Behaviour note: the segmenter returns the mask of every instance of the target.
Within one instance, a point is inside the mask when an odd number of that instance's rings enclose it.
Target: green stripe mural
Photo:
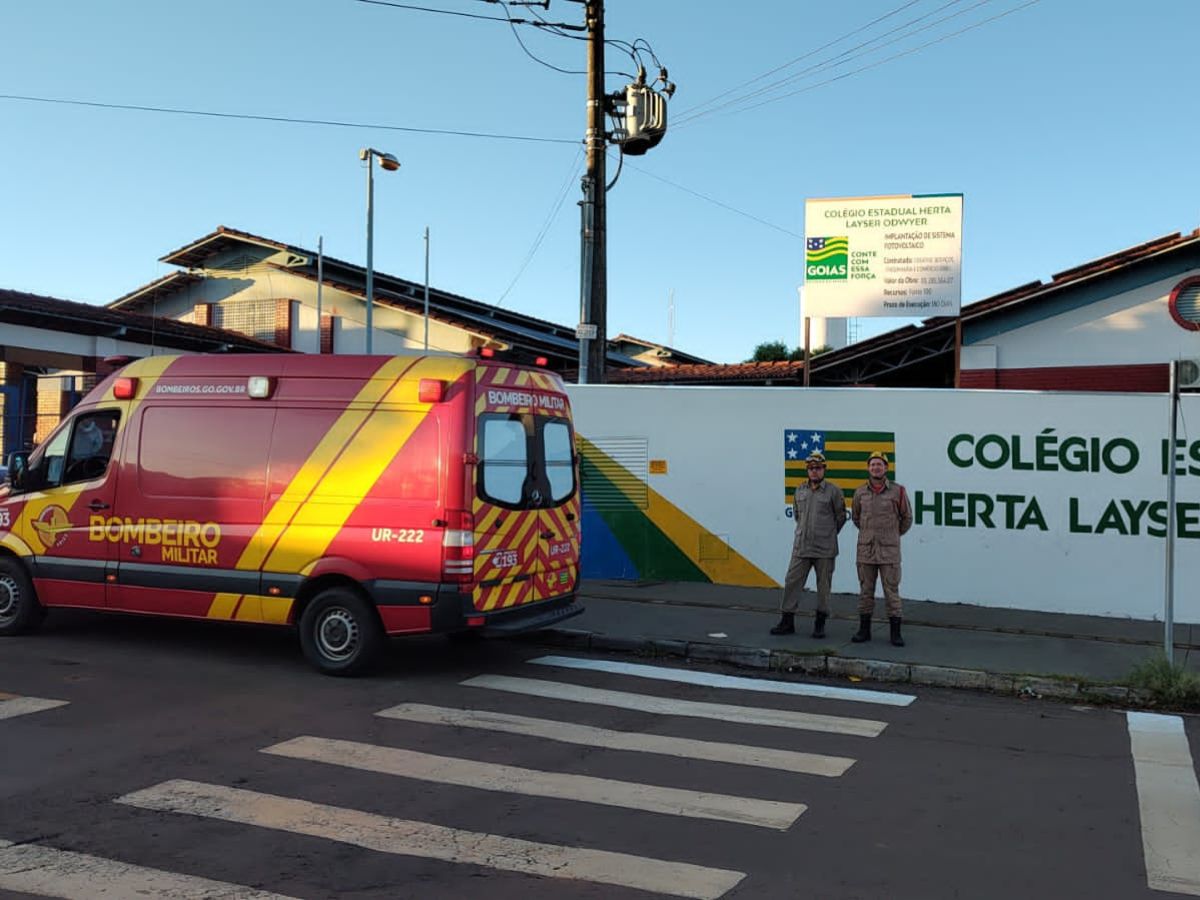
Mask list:
[[[607,556],[621,555],[633,566],[633,576],[640,580],[694,581],[764,587],[779,587],[777,583],[723,540],[649,487],[644,480],[583,437],[578,435],[585,519],[585,573],[590,577],[613,577],[604,573],[606,543],[611,549]],[[599,536],[593,532],[600,525],[606,533]]]

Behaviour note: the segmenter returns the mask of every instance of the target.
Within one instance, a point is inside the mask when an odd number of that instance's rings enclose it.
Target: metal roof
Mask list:
[[[73,334],[104,336],[196,352],[242,351],[247,352],[285,352],[273,344],[224,330],[180,321],[0,288],[0,322]]]

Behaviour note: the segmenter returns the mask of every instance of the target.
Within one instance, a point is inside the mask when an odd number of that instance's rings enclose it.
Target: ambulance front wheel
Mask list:
[[[0,636],[23,634],[36,629],[45,617],[45,610],[38,601],[33,585],[22,563],[14,557],[0,555]]]
[[[305,608],[300,621],[300,638],[305,657],[317,668],[325,674],[344,676],[360,674],[366,671],[377,661],[385,642],[382,629],[373,609],[359,594],[347,587],[333,587],[320,592]]]

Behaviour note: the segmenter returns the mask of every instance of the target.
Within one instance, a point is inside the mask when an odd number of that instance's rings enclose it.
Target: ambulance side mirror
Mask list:
[[[28,465],[29,452],[25,451],[18,451],[10,454],[7,461],[8,479],[14,490],[21,488]]]

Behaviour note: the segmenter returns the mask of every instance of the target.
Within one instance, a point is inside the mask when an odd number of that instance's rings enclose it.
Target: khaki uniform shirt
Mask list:
[[[899,564],[901,560],[900,537],[911,528],[913,517],[907,493],[901,485],[885,480],[883,490],[878,493],[872,492],[869,482],[859,487],[854,494],[852,505],[852,518],[859,531],[857,547],[857,562],[876,565]]]
[[[839,554],[837,537],[846,520],[846,510],[842,490],[828,481],[822,481],[819,487],[814,491],[806,481],[794,491],[793,510],[795,529],[792,558],[834,558]]]

